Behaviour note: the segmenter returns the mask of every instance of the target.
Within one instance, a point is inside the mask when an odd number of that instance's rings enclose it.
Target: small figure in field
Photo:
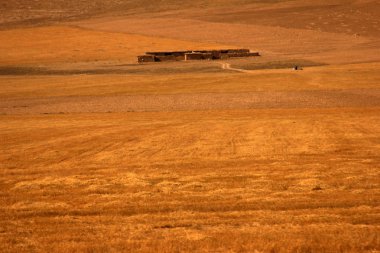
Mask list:
[[[303,70],[302,67],[301,67],[297,65],[296,64],[293,68],[293,70],[297,70],[295,71],[299,70]]]

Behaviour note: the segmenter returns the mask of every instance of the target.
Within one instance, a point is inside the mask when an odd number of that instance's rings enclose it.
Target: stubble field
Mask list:
[[[223,0],[216,6],[199,1],[207,10],[197,10],[195,5],[181,9],[172,1],[163,1],[169,6],[167,12],[140,13],[142,5],[135,10],[128,4],[128,15],[123,16],[122,10],[78,21],[62,17],[65,22],[50,24],[55,17],[31,27],[24,27],[25,21],[16,22],[21,16],[14,17],[12,23],[3,22],[0,39],[0,89],[0,252],[319,252],[380,252],[380,78],[379,35],[375,15],[378,11],[372,1],[359,0],[345,5],[339,0],[329,4],[318,1],[255,1],[245,6],[242,1],[231,7]],[[262,57],[226,61],[234,68],[249,70],[242,72],[222,68],[223,62],[199,62],[165,63],[140,65],[135,63],[135,56],[149,50],[176,50],[227,47],[249,47],[262,52]],[[329,14],[335,29],[322,22],[312,22],[313,16],[325,19]],[[296,63],[307,67],[302,71],[292,71],[290,67]],[[362,19],[351,13],[351,8],[366,13]],[[70,6],[60,6],[68,13]],[[34,7],[49,9],[50,5]],[[293,17],[294,12],[306,14]],[[358,35],[361,25],[364,32]]]

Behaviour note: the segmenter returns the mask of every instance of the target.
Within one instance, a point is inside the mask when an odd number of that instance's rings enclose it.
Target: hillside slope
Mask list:
[[[169,10],[183,10],[189,8],[222,7],[229,6],[239,6],[247,4],[273,3],[282,2],[288,0],[272,0],[268,1],[258,0],[216,0],[218,1],[202,0],[187,1],[169,0],[154,1],[148,0],[111,0],[107,1],[99,0],[70,0],[66,1],[62,0],[51,0],[53,1],[41,0],[32,1],[24,0],[6,1],[2,0],[0,3],[0,13],[2,13],[0,20],[0,24],[3,28],[11,26],[27,25],[42,24],[49,22],[77,19],[109,13],[116,14],[139,14]]]

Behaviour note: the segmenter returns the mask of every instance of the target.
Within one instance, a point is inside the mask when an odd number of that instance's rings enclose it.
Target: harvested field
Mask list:
[[[163,252],[184,251],[208,252],[217,247],[221,251],[266,251],[285,252],[309,250],[313,252],[330,252],[340,250],[344,252],[373,252],[379,245],[377,240],[379,215],[379,109],[359,109],[250,110],[207,112],[98,114],[42,115],[3,116],[0,125],[2,142],[0,158],[3,162],[2,187],[2,213],[0,241],[6,246],[6,251],[70,252],[75,251],[127,251],[146,252],[159,250]]]
[[[0,55],[0,140],[0,253],[53,252],[168,252],[339,253],[380,253],[380,40],[377,20],[380,8],[375,0],[289,1],[200,0],[180,2],[175,0],[153,1],[57,1],[33,1],[18,0],[0,4]],[[136,64],[136,56],[149,51],[168,51],[196,49],[246,48],[262,52],[262,57],[213,61]],[[303,71],[292,71],[294,64],[303,67]]]
[[[344,90],[290,91],[277,92],[233,93],[211,94],[213,93],[191,94],[155,95],[110,96],[94,97],[67,97],[38,99],[5,99],[0,102],[0,114],[45,114],[68,113],[123,112],[197,111],[212,110],[240,109],[305,108],[328,108],[351,107],[380,107],[380,89],[348,89]]]
[[[50,26],[48,27],[13,29],[0,32],[0,54],[5,56],[0,59],[0,66],[18,66],[21,64],[24,66],[44,66],[44,65],[86,62],[91,66],[93,62],[102,61],[109,61],[127,63],[135,63],[137,55],[142,54],[146,51],[153,49],[157,51],[163,51],[171,49],[182,50],[192,47],[196,49],[204,49],[223,48],[223,45],[219,45],[214,43],[196,43],[184,41],[129,34],[122,34],[88,30],[73,27],[61,26]],[[33,40],[29,39],[33,36]]]
[[[210,43],[232,44],[244,47],[250,48],[254,51],[258,51],[264,55],[276,55],[279,57],[287,56],[302,59],[333,64],[365,62],[380,60],[378,48],[379,39],[370,37],[355,37],[354,35],[324,32],[312,30],[294,29],[283,28],[277,26],[273,27],[260,25],[242,24],[235,24],[201,21],[189,19],[183,19],[179,20],[172,18],[159,18],[141,18],[137,19],[129,18],[124,18],[104,20],[104,19],[86,21],[77,23],[79,26],[90,29],[97,29],[102,31],[131,33],[185,40]],[[133,26],[128,26],[127,23],[133,23]],[[375,54],[369,54],[370,51]]]

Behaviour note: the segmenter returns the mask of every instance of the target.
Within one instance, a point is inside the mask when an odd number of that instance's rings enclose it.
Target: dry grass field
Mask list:
[[[0,252],[89,252],[161,252],[346,253],[380,253],[380,89],[380,8],[375,0],[288,1],[278,0],[159,1],[32,1],[18,0],[0,2],[0,62]],[[225,48],[246,47],[262,52],[259,58],[216,61],[136,64],[136,56],[146,51]],[[292,71],[292,65],[304,65],[304,71]]]

